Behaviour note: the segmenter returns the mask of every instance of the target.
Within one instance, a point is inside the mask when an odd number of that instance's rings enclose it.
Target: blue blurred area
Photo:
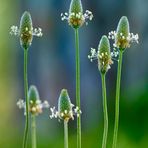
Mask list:
[[[69,26],[67,22],[62,22],[60,16],[61,12],[68,12],[70,0],[57,1],[55,0],[45,0],[41,1],[37,0],[14,0],[13,2],[9,0],[4,1],[0,0],[0,39],[0,98],[2,102],[0,105],[0,114],[1,118],[0,129],[0,148],[21,147],[24,125],[23,111],[20,111],[15,105],[17,100],[24,97],[23,86],[23,51],[20,46],[19,39],[9,35],[9,29],[11,25],[19,25],[19,21],[22,14],[26,10],[31,13],[34,27],[41,27],[43,31],[43,37],[39,38],[34,37],[32,45],[29,51],[29,66],[28,64],[29,85],[33,84],[37,86],[39,90],[41,98],[49,101],[51,106],[57,106],[57,101],[61,88],[67,88],[71,97],[73,103],[75,103],[75,55],[74,30]],[[94,148],[101,144],[103,122],[102,111],[101,82],[100,75],[97,66],[97,62],[90,63],[87,57],[91,47],[97,48],[101,36],[111,31],[116,29],[117,24],[121,16],[126,15],[129,19],[131,32],[139,34],[140,39],[138,45],[134,44],[125,52],[122,75],[121,100],[121,115],[119,135],[119,140],[120,148],[144,148],[148,147],[147,136],[148,138],[148,118],[147,116],[148,112],[147,108],[148,104],[148,62],[147,58],[148,52],[148,20],[148,9],[147,11],[148,1],[144,0],[102,0],[96,1],[82,0],[84,10],[88,9],[92,11],[94,15],[93,21],[89,22],[88,26],[83,26],[80,30],[81,67],[81,90],[82,120],[82,142],[86,148]],[[63,146],[63,124],[49,119],[49,112],[45,111],[43,115],[38,118],[38,141],[39,147],[49,147],[58,148]],[[117,62],[115,60],[114,64],[107,74],[107,85],[109,116],[110,124],[109,143],[108,148],[110,148],[114,118],[114,104]],[[76,120],[70,123],[70,148],[76,147]]]

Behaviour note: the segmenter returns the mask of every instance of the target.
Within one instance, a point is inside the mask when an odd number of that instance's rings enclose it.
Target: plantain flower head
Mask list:
[[[110,65],[113,63],[111,59],[110,44],[108,39],[107,36],[103,35],[101,39],[98,47],[98,51],[95,50],[97,49],[91,48],[91,55],[88,55],[88,57],[92,63],[93,59],[97,59],[98,61],[98,68],[101,73],[101,74],[105,74],[110,68]]]
[[[20,25],[20,43],[23,48],[26,49],[31,45],[33,37],[32,26],[32,21],[31,16],[29,12],[24,12],[24,13],[21,18]]]
[[[41,114],[43,110],[43,108],[49,108],[49,105],[47,101],[42,102],[40,99],[38,91],[36,87],[37,86],[31,85],[33,86],[30,86],[28,94],[29,102],[29,110],[31,114],[36,115]],[[17,103],[17,104],[20,109],[23,108],[24,108],[25,112],[23,113],[26,113],[26,106],[24,101],[20,99]]]
[[[79,116],[81,113],[80,109],[78,107],[74,108],[73,109],[74,105],[71,102],[70,98],[66,89],[62,89],[58,100],[58,111],[55,110],[55,107],[51,108],[50,109],[52,114],[50,116],[51,120],[53,118],[57,118],[68,121],[71,119],[74,119],[74,115],[75,115]]]
[[[69,97],[68,93],[66,89],[63,89],[61,92],[58,102],[58,111],[60,114],[60,118],[63,119],[68,119],[73,118],[72,110],[72,106],[71,101]]]
[[[118,30],[109,32],[109,36],[108,37],[109,39],[113,39],[114,41],[113,47],[114,45],[114,47],[124,51],[125,49],[130,47],[132,42],[134,42],[138,43],[139,36],[137,35],[139,34],[134,35],[133,33],[130,33],[130,30],[128,18],[126,16],[122,16],[120,20],[119,21],[117,28],[117,29]]]
[[[91,21],[93,17],[93,15],[91,11],[87,10],[85,11],[87,12],[83,13],[83,9],[82,5],[81,0],[71,0],[69,11],[69,15],[68,13],[61,14],[61,19],[63,20],[67,20],[70,26],[71,26],[75,29],[79,28],[80,27],[85,23],[88,24],[87,21],[88,20],[90,20]]]
[[[42,35],[42,30],[41,28],[37,28],[33,29],[32,21],[31,16],[29,12],[25,11],[22,16],[20,21],[20,25],[19,29],[17,26],[12,26],[11,29],[10,33],[11,35],[15,35],[20,37],[20,43],[22,47],[22,48],[27,49],[30,47],[33,39],[33,36],[36,36],[41,37]]]

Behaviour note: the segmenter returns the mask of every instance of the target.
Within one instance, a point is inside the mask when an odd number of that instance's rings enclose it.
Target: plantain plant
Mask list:
[[[37,148],[36,127],[36,116],[37,116],[42,113],[44,108],[49,108],[49,104],[48,101],[45,100],[44,102],[41,101],[38,90],[37,90],[36,86],[32,85],[31,85],[28,92],[29,106],[29,112],[31,115],[31,134],[32,148]],[[26,104],[25,106],[26,102],[24,100],[20,99],[17,103],[17,105],[21,110],[23,107],[24,111],[24,114],[26,114]]]
[[[98,61],[98,68],[100,72],[102,83],[102,91],[103,105],[104,121],[104,130],[102,144],[102,148],[106,148],[107,143],[108,127],[108,116],[107,105],[106,88],[106,74],[109,69],[110,69],[110,65],[112,64],[110,48],[110,44],[108,39],[107,36],[103,35],[101,39],[98,47],[98,51],[95,50],[97,49],[91,48],[91,55],[88,55],[88,57],[92,63],[93,59],[97,59]]]
[[[87,55],[91,62],[96,58],[98,62],[98,68],[100,72],[102,84],[103,111],[104,117],[104,129],[102,143],[102,148],[107,148],[108,124],[107,96],[106,89],[106,75],[110,67],[112,63],[113,65],[112,59],[116,57],[118,62],[117,75],[116,87],[115,114],[115,121],[114,128],[113,141],[112,148],[117,148],[117,141],[119,121],[119,109],[120,93],[121,77],[122,67],[123,55],[126,49],[130,47],[132,42],[138,43],[138,38],[139,40],[138,34],[134,35],[134,34],[130,32],[129,22],[126,16],[122,16],[120,20],[117,27],[116,31],[109,32],[108,38],[104,35],[101,39],[99,43],[98,50],[91,48],[91,55]],[[76,109],[71,102],[70,98],[66,89],[62,89],[59,97],[58,104],[58,111],[54,108],[50,108],[51,112],[50,118],[58,118],[59,120],[63,120],[64,124],[64,148],[68,148],[68,124],[70,119],[74,120],[74,116],[77,115],[77,148],[81,148],[81,102],[80,95],[81,97],[80,90],[80,59],[79,36],[79,31],[80,27],[82,27],[84,23],[88,24],[86,20],[92,20],[93,16],[92,12],[88,10],[83,14],[83,8],[81,0],[71,0],[69,11],[69,13],[61,14],[61,20],[67,20],[68,24],[74,29],[75,39],[75,54],[76,76]],[[24,53],[24,88],[25,100],[20,99],[17,103],[18,107],[24,109],[24,113],[26,117],[24,134],[23,143],[23,148],[27,148],[27,141],[28,137],[30,114],[31,116],[31,130],[32,144],[32,148],[37,148],[36,131],[36,116],[42,113],[43,108],[49,108],[49,105],[47,101],[41,102],[38,91],[36,87],[32,85],[28,91],[28,76],[27,71],[28,59],[28,55],[29,49],[32,43],[33,36],[42,37],[42,28],[33,28],[31,16],[29,12],[25,11],[22,16],[20,22],[20,27],[12,26],[9,34],[18,36],[20,39],[20,44],[23,49]],[[113,46],[113,50],[111,53],[109,39],[111,39],[114,41]]]
[[[119,109],[120,93],[121,77],[122,65],[123,55],[126,50],[126,49],[130,47],[132,42],[134,42],[138,43],[139,36],[137,35],[139,34],[134,35],[133,33],[130,33],[130,30],[128,18],[125,16],[123,16],[119,21],[116,31],[113,31],[109,32],[109,34],[108,38],[114,40],[114,45],[113,43],[114,48],[113,55],[118,55],[118,62],[117,75],[116,88],[116,92],[115,109],[115,121],[114,128],[113,141],[112,148],[116,148],[117,146],[117,137],[118,133],[119,117]]]
[[[92,12],[88,10],[87,9],[85,13],[83,13],[83,9],[82,5],[81,0],[71,0],[69,11],[69,15],[68,13],[61,14],[62,20],[67,20],[69,25],[74,29],[75,37],[75,50],[76,48],[75,54],[76,72],[76,104],[80,110],[81,107],[80,90],[80,56],[79,39],[79,29],[84,23],[88,24],[87,21],[88,20],[92,20],[93,16]],[[77,148],[81,148],[81,117],[80,115],[77,119]]]
[[[12,26],[11,29],[10,34],[13,35],[18,36],[20,39],[20,44],[23,49],[24,53],[24,89],[25,99],[26,113],[25,111],[26,118],[25,127],[23,143],[23,148],[26,148],[27,146],[28,131],[29,125],[29,107],[28,90],[28,76],[27,74],[28,52],[31,45],[32,44],[33,36],[41,37],[42,35],[42,30],[41,28],[37,28],[33,29],[33,26],[31,16],[29,12],[25,11],[22,16],[20,21],[20,25],[19,29],[17,26]]]
[[[62,89],[59,97],[58,104],[58,111],[56,111],[55,107],[51,108],[50,107],[51,113],[50,117],[51,119],[53,118],[57,118],[60,120],[58,121],[63,120],[64,122],[64,148],[68,148],[68,123],[70,119],[74,120],[74,116],[75,114],[78,118],[80,116],[81,112],[78,107],[74,108],[73,109],[74,105],[71,102],[70,98],[68,94],[68,91],[66,89]]]

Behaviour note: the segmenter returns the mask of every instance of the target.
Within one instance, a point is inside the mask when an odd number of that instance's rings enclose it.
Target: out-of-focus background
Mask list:
[[[23,83],[23,51],[20,46],[18,38],[9,34],[11,25],[19,25],[19,21],[22,14],[25,10],[31,11],[34,27],[42,27],[44,36],[41,38],[34,37],[32,45],[29,51],[29,60],[28,69],[29,85],[34,84],[39,90],[41,99],[47,99],[51,106],[57,106],[57,101],[61,88],[67,88],[73,103],[75,104],[75,58],[74,31],[66,22],[62,22],[60,16],[61,12],[68,12],[70,0],[24,0],[0,0],[0,148],[20,148],[22,144],[25,117],[23,115],[23,111],[17,108],[16,103],[19,98],[24,98]],[[103,119],[100,75],[97,66],[97,62],[91,63],[87,57],[91,47],[97,48],[101,36],[116,28],[118,22],[121,16],[126,15],[129,19],[131,32],[139,34],[140,39],[138,45],[134,44],[125,52],[123,65],[120,107],[120,118],[118,144],[118,148],[148,148],[148,62],[147,58],[148,54],[148,1],[144,0],[95,0],[97,1],[82,0],[84,10],[88,9],[92,11],[94,15],[93,21],[87,26],[84,25],[80,30],[81,67],[81,90],[82,120],[82,146],[86,148],[97,148],[101,147],[103,128]],[[43,114],[37,117],[37,136],[38,148],[63,148],[63,123],[56,120],[49,120],[49,111],[45,110]],[[115,90],[117,63],[115,60],[114,64],[107,74],[107,91],[108,101],[109,123],[109,129],[108,148],[111,148],[113,131],[114,117]],[[69,148],[76,148],[76,120],[69,122]],[[29,139],[29,148],[31,148],[30,143]]]

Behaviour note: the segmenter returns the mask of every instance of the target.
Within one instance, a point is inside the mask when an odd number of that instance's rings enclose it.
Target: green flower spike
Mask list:
[[[42,34],[42,30],[41,28],[37,28],[33,29],[32,21],[31,16],[29,12],[25,11],[22,16],[21,19],[20,23],[20,27],[19,28],[16,26],[12,26],[11,29],[10,33],[11,35],[15,35],[20,37],[20,43],[22,47],[22,48],[27,50],[31,45],[33,37],[34,36],[40,37],[44,34]]]
[[[43,108],[49,108],[49,104],[48,101],[45,100],[44,102],[41,101],[39,95],[38,91],[36,87],[37,86],[31,85],[29,89],[28,95],[29,101],[29,110],[32,115],[37,115],[42,113]],[[25,102],[24,101],[20,99],[17,103],[17,105],[20,109],[23,108],[25,109],[25,114],[26,112]]]
[[[81,0],[72,0],[70,5],[69,14],[73,14],[75,15],[71,15],[71,16],[68,21],[69,21],[69,24],[75,28],[80,28],[78,27],[83,25],[85,20],[84,19],[83,14],[83,10]],[[79,14],[77,16],[79,15],[79,18],[78,16],[77,18],[75,14]]]
[[[24,12],[24,13],[21,18],[20,25],[20,42],[21,46],[25,49],[28,49],[32,42],[33,37],[32,22],[31,16],[29,12]]]
[[[60,114],[60,118],[64,120],[70,120],[68,119],[73,118],[72,110],[72,106],[71,101],[69,97],[68,93],[66,89],[63,89],[61,92],[58,102],[58,111]]]
[[[130,46],[129,43],[128,37],[130,32],[129,25],[129,23],[127,17],[123,16],[120,20],[118,24],[117,30],[117,34],[115,40],[115,42],[118,48],[123,49],[124,49]]]
[[[113,45],[114,47],[124,51],[125,49],[130,47],[131,43],[134,42],[138,43],[139,36],[137,35],[139,34],[134,35],[133,33],[130,33],[130,30],[128,18],[126,16],[122,16],[118,24],[117,29],[116,31],[112,31],[110,32],[108,38],[111,39],[112,39],[116,42]]]
[[[110,69],[110,66],[112,63],[110,49],[110,44],[108,39],[107,36],[103,35],[105,36],[102,36],[102,37],[99,44],[98,51],[98,67],[100,71],[100,72],[104,74],[105,73],[109,70],[107,69]]]
[[[63,20],[67,20],[70,26],[71,26],[75,29],[79,28],[80,27],[86,22],[87,25],[87,22],[85,21],[90,20],[92,20],[93,16],[92,12],[88,10],[86,10],[86,11],[83,15],[83,9],[82,5],[81,0],[71,0],[69,11],[69,15],[68,13],[61,14],[61,19]]]
[[[104,74],[110,69],[110,65],[113,63],[111,59],[110,46],[109,40],[108,40],[107,36],[103,35],[101,39],[98,47],[98,51],[95,50],[97,49],[91,48],[91,55],[88,55],[88,57],[92,63],[93,59],[97,59],[98,61],[98,68],[102,74]]]
[[[50,109],[52,114],[50,116],[51,120],[53,118],[58,118],[64,120],[69,121],[69,119],[73,119],[72,120],[74,119],[74,115],[76,115],[78,118],[81,113],[81,111],[78,107],[74,108],[73,109],[74,105],[71,102],[70,98],[66,89],[62,89],[59,97],[58,104],[58,111],[55,110],[55,107],[51,108]]]

